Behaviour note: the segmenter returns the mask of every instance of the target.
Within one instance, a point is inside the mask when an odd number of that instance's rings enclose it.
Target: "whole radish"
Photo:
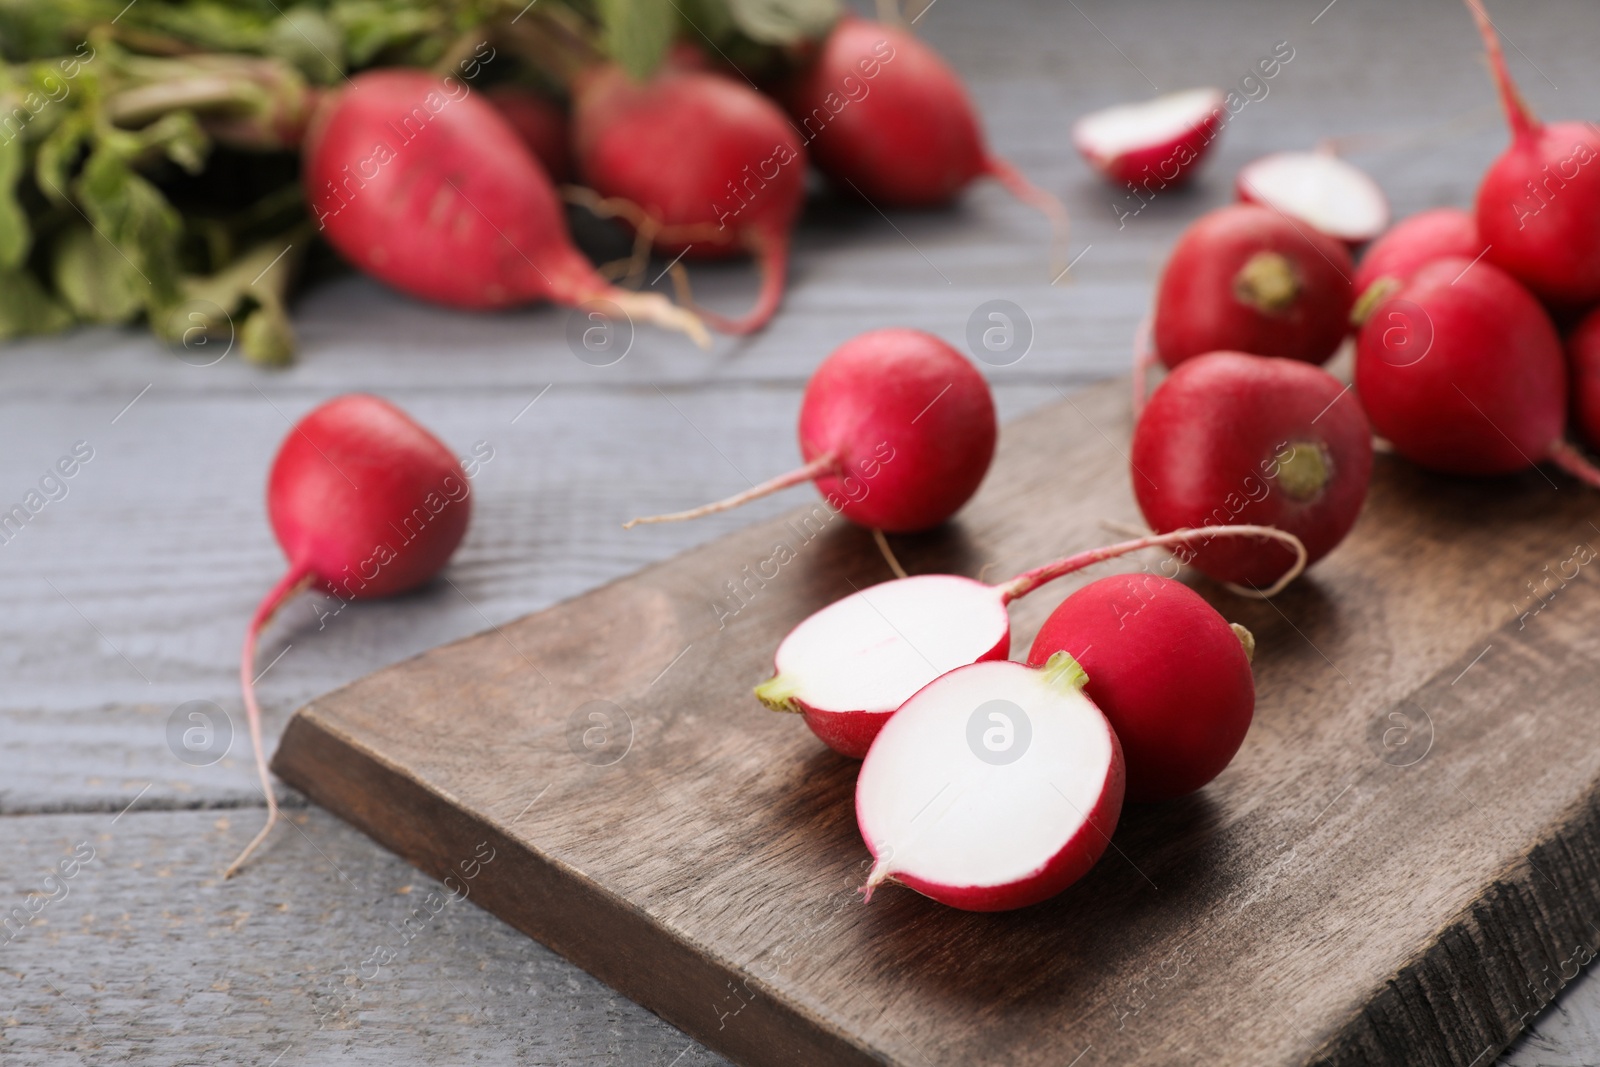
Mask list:
[[[1308,226],[1296,224],[1281,213],[1258,205],[1238,204],[1212,211],[1192,224],[1180,238],[1162,274],[1156,296],[1153,331],[1156,354],[1169,369],[1205,352],[1229,350],[1322,363],[1334,353],[1347,332],[1347,319],[1353,302],[1351,258],[1342,243]]]
[[[610,64],[586,70],[574,83],[574,144],[582,177],[602,196],[632,202],[659,228],[651,240],[662,254],[710,258],[749,253],[761,262],[764,278],[756,306],[746,315],[734,321],[702,311],[706,319],[725,332],[744,334],[763,328],[778,308],[785,284],[791,230],[803,204],[806,148],[777,105],[744,83],[718,73],[667,66],[646,84],[635,84],[619,66]]]
[[[1476,258],[1485,248],[1471,213],[1452,207],[1441,207],[1418,213],[1400,221],[1379,237],[1366,251],[1358,264],[1354,280],[1354,288],[1358,298],[1365,297],[1375,282],[1386,277],[1401,283],[1408,280],[1417,269],[1437,259],[1454,256]]]
[[[1067,216],[1059,201],[1031,183],[1010,164],[988,152],[975,109],[958,75],[928,46],[901,28],[846,15],[835,24],[816,56],[786,95],[791,117],[806,138],[819,169],[836,182],[881,207],[927,208],[948,204],[979,177],[994,177],[1020,200],[1047,214],[1064,242]]]
[[[975,663],[944,674],[912,696],[884,728],[863,763],[855,791],[858,827],[874,861],[866,886],[867,900],[875,888],[890,879],[949,906],[972,911],[998,911],[1024,907],[1052,897],[1084,875],[1104,853],[1120,815],[1124,790],[1123,758],[1117,736],[1084,692],[1085,674],[1069,654],[1061,653],[1040,669],[1006,661]]]
[[[1187,182],[1209,152],[1221,128],[1225,96],[1219,88],[1200,88],[1173,93],[1137,103],[1117,105],[1084,115],[1072,127],[1073,144],[1093,168],[1116,185],[1154,185],[1156,190],[1176,187]]]
[[[1600,301],[1600,163],[1600,130],[1591,122],[1567,122],[1544,125],[1530,112],[1510,76],[1497,33],[1479,0],[1466,0],[1481,33],[1512,134],[1512,145],[1487,169],[1477,194],[1476,217],[1479,233],[1488,246],[1487,258],[1523,283],[1544,301],[1563,308]]]
[[[570,181],[573,175],[569,125],[566,114],[558,104],[534,90],[511,84],[502,84],[490,88],[485,94],[498,111],[504,116],[545,170],[551,181],[558,184]]]
[[[1542,461],[1551,461],[1587,483],[1600,485],[1600,475],[1564,440],[1568,392],[1567,369],[1556,329],[1535,297],[1507,273],[1489,263],[1449,257],[1427,265],[1375,307],[1358,334],[1354,382],[1376,433],[1390,441],[1396,452],[1431,470],[1468,475],[1496,475],[1523,471]]]
[[[1572,402],[1572,416],[1579,435],[1592,448],[1600,448],[1600,309],[1596,309],[1583,318],[1567,337],[1566,350],[1571,376]]]
[[[1308,363],[1218,351],[1184,362],[1158,386],[1136,425],[1130,450],[1133,490],[1147,522],[1156,532],[1239,523],[1270,525],[1296,535],[1304,544],[1311,564],[1321,559],[1345,537],[1355,522],[1365,498],[1373,461],[1370,428],[1358,402],[1334,376]],[[1255,587],[1271,584],[1296,563],[1296,557],[1279,545],[1255,545],[1231,539],[1199,546],[1185,562],[1219,581]]]
[[[1265,593],[1271,596],[1299,574],[1307,549],[1291,534],[1268,527],[1243,525],[1149,536],[1071,555],[993,585],[954,575],[919,575],[881,583],[861,590],[811,614],[787,635],[776,651],[773,677],[755,688],[757,699],[774,711],[800,714],[814,734],[832,749],[849,758],[862,758],[890,717],[914,693],[944,673],[972,663],[1006,658],[1011,644],[1007,605],[1049,582],[1097,563],[1146,548],[1175,546],[1183,555],[1193,541],[1238,537],[1260,546],[1262,540],[1274,540],[1290,548],[1301,562]]]
[[[321,103],[306,141],[304,183],[311,210],[330,243],[359,269],[407,293],[449,306],[476,309],[503,308],[542,298],[573,306],[603,298],[630,316],[685,332],[702,344],[709,343],[699,319],[657,294],[624,291],[604,281],[569,241],[561,205],[545,173],[515,131],[493,106],[459,82],[442,81],[420,70],[386,69],[360,73]]]
[[[687,511],[632,520],[628,525],[690,519],[732,508],[809,479],[835,510],[858,524],[896,534],[934,528],[950,518],[975,493],[992,459],[997,433],[993,399],[986,381],[966,358],[934,335],[912,329],[890,328],[866,332],[840,346],[818,367],[807,386],[799,417],[799,440],[804,466],[721,501]]]
[[[1353,247],[1371,240],[1380,234],[1389,223],[1389,203],[1377,183],[1363,171],[1328,151],[1280,152],[1258,159],[1240,169],[1236,179],[1236,193],[1242,202],[1261,204],[1283,213]]]
[[[1084,692],[1104,714],[1121,742],[1126,768],[1128,801],[1158,801],[1194,792],[1218,776],[1241,747],[1253,717],[1255,693],[1250,663],[1255,641],[1244,627],[1229,624],[1206,601],[1184,584],[1154,574],[1119,574],[1103,578],[1072,593],[1052,613],[1039,632],[1028,655],[1029,664],[1040,667],[1062,651],[1072,654],[1089,677]]]
[[[241,659],[240,679],[259,776],[268,801],[268,822],[227,870],[230,877],[267,836],[277,816],[276,800],[269,781],[253,679],[258,636],[284,601],[311,583],[343,600],[395,595],[425,584],[446,564],[466,532],[471,512],[470,484],[459,462],[442,443],[393,404],[372,395],[348,394],[326,402],[302,418],[286,436],[273,463],[267,486],[267,507],[273,531],[289,562],[286,572],[261,601],[246,630]]]

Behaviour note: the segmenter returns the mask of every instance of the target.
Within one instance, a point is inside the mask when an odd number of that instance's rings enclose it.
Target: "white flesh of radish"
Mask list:
[[[945,672],[972,663],[996,646],[1010,626],[999,588],[951,575],[926,575],[890,581],[858,591],[813,614],[793,630],[780,645],[774,658],[778,676],[787,683],[783,689],[811,708],[826,711],[893,712],[910,695]]]
[[[1238,182],[1249,198],[1307,222],[1328,235],[1348,241],[1366,241],[1379,235],[1388,226],[1389,210],[1386,198],[1374,180],[1358,168],[1330,154],[1317,152],[1286,152],[1266,156],[1241,169]]]
[[[1111,160],[1135,151],[1174,143],[1192,132],[1201,128],[1215,109],[1221,107],[1224,97],[1220,90],[1208,88],[1183,91],[1136,103],[1118,105],[1085,115],[1073,125],[1073,140],[1079,151],[1097,161]]]
[[[1047,671],[1008,661],[986,661],[946,674],[911,698],[888,720],[862,765],[857,788],[857,818],[880,867],[946,886],[997,886],[1017,882],[1041,870],[1083,827],[1107,786],[1114,754],[1110,727],[1101,712],[1074,685],[1052,678]],[[1012,762],[996,765],[977,756],[969,740],[969,726],[975,710],[995,700],[1008,701],[1026,714],[1029,734],[1024,752]],[[1002,728],[995,741],[1004,741],[1003,725],[984,717],[985,729]],[[1013,722],[1012,744],[1022,735]]]

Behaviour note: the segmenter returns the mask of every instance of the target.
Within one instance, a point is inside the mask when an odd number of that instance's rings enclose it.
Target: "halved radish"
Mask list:
[[[1073,144],[1092,166],[1115,184],[1133,184],[1153,180],[1160,189],[1184,182],[1209,150],[1220,128],[1225,96],[1219,88],[1201,88],[1172,93],[1142,102],[1112,106],[1080,117],[1072,127]]]
[[[855,793],[858,827],[875,861],[866,886],[868,900],[874,888],[891,879],[944,904],[970,911],[1000,911],[1032,905],[1055,895],[1086,873],[1104,852],[1122,808],[1125,770],[1120,745],[1106,718],[1081,691],[1088,678],[1072,656],[1061,651],[1040,669],[1009,661],[977,663],[946,673],[916,693],[884,728],[862,766]]]
[[[1235,184],[1239,200],[1272,207],[1346,243],[1357,246],[1378,236],[1387,227],[1390,215],[1387,199],[1378,184],[1361,169],[1327,152],[1282,152],[1263,157],[1241,168]]]

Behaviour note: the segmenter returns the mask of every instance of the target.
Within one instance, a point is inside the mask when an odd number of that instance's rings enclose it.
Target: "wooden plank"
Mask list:
[[[1500,1048],[1548,991],[1516,999],[1517,983],[1579,937],[1600,946],[1586,922],[1600,904],[1595,810],[1600,731],[1580,696],[1600,657],[1588,574],[1519,630],[1521,585],[1595,535],[1589,494],[1536,473],[1486,486],[1433,479],[1384,460],[1367,513],[1349,542],[1294,591],[1272,603],[1217,601],[1258,634],[1259,718],[1234,766],[1197,798],[1127,812],[1112,856],[1064,896],[1038,909],[998,917],[964,915],[900,890],[863,907],[853,899],[864,857],[849,805],[855,765],[830,754],[792,720],[763,713],[748,696],[783,632],[819,605],[885,575],[863,532],[839,526],[816,538],[719,631],[714,599],[794,525],[764,523],[537,615],[397,665],[297,712],[274,763],[281,776],[427,870],[441,870],[467,837],[488,834],[509,857],[479,901],[739,1062],[1065,1063],[1091,1046],[1115,1062],[1470,1063],[1487,1047]],[[991,479],[954,527],[905,546],[908,567],[1001,574],[1104,537],[1098,522],[1134,518],[1117,441],[1128,434],[1124,383],[1112,383],[1008,425]],[[632,723],[626,759],[596,768],[573,756],[573,717],[592,700],[614,701]],[[1433,716],[1433,748],[1421,762],[1398,769],[1378,742],[1401,700]],[[1029,639],[1053,597],[1020,606],[1013,647]]]

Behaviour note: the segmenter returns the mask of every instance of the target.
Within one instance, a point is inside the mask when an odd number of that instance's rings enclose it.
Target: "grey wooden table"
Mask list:
[[[1363,0],[1215,4],[943,0],[917,26],[968,78],[996,148],[1065,199],[1075,217],[1070,278],[1051,286],[1041,221],[993,187],[976,188],[955,211],[889,215],[821,199],[797,240],[789,302],[767,334],[702,353],[675,338],[642,330],[624,360],[599,368],[573,357],[555,308],[480,318],[421,307],[354,277],[311,292],[297,309],[305,356],[285,373],[177,357],[138,334],[91,330],[0,351],[0,506],[20,501],[54,460],[85,440],[94,456],[0,556],[0,900],[7,911],[31,892],[56,898],[15,936],[0,930],[0,1061],[10,1064],[626,1063],[684,1067],[723,1060],[475,907],[446,906],[381,969],[370,962],[433,884],[362,836],[285,790],[291,818],[244,876],[224,884],[219,872],[262,819],[235,682],[241,626],[283,563],[264,518],[264,470],[290,421],[332,394],[365,389],[391,396],[463,453],[482,440],[494,453],[476,482],[477,514],[445,584],[320,619],[315,597],[291,604],[264,640],[260,692],[273,738],[299,703],[390,662],[561,600],[786,506],[787,498],[693,524],[621,531],[623,518],[717,498],[794,461],[793,420],[809,368],[843,339],[881,324],[914,324],[962,344],[969,317],[985,300],[1008,299],[1026,310],[1034,336],[1026,356],[985,366],[1007,417],[1127,367],[1129,340],[1170,242],[1188,219],[1229,199],[1233,171],[1251,157],[1341,134],[1379,134],[1350,154],[1385,186],[1397,213],[1471,201],[1478,173],[1506,141],[1469,18],[1454,0],[1399,5]],[[1097,106],[1203,83],[1232,87],[1282,40],[1295,55],[1231,124],[1197,186],[1118,220],[1133,204],[1094,179],[1068,146],[1071,117]],[[1528,96],[1549,117],[1591,116],[1600,93],[1593,4],[1552,1],[1495,11]],[[1503,1060],[1519,1065],[1600,1063],[1600,981],[1580,976]],[[200,767],[179,760],[168,723],[186,701],[213,702],[236,733],[226,756]],[[708,304],[738,310],[755,290],[748,269],[698,268],[696,290]],[[63,858],[93,855],[67,880],[46,881]]]

